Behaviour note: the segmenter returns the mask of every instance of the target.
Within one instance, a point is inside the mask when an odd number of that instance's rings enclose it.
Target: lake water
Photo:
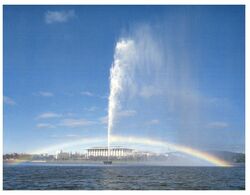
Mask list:
[[[6,190],[211,190],[241,190],[245,189],[245,167],[233,167],[229,168],[213,167],[178,167],[156,166],[129,166],[113,165],[109,166],[99,165],[60,165],[56,164],[52,165],[45,164],[45,165],[20,164],[18,165],[4,165],[3,172],[3,189]]]

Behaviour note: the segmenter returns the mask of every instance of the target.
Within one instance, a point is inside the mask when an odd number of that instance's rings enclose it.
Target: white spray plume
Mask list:
[[[135,41],[127,39],[129,40],[123,40],[119,41],[116,45],[114,58],[114,62],[110,70],[110,93],[109,97],[108,114],[108,148],[110,145],[110,138],[111,130],[112,130],[117,113],[121,107],[119,101],[120,96],[123,91],[126,84],[132,84],[127,74],[129,68],[132,68],[131,63],[131,59],[133,59],[136,54],[134,43],[134,42]]]
[[[162,58],[161,53],[159,47],[156,43],[156,41],[152,38],[150,30],[148,27],[139,28],[132,34],[131,38],[123,38],[118,41],[115,48],[114,60],[112,66],[110,70],[110,90],[108,110],[108,148],[110,144],[110,136],[114,126],[118,118],[122,117],[121,113],[126,112],[125,108],[121,106],[125,101],[125,104],[134,97],[149,97],[159,93],[159,88],[157,82],[158,77],[156,74],[159,70],[162,65]],[[134,110],[133,113],[137,113]]]
[[[159,33],[147,25],[139,26],[126,37],[119,40],[116,44],[113,63],[110,70],[110,90],[108,110],[108,148],[110,145],[110,137],[112,133],[118,133],[128,135],[139,135],[144,134],[157,137],[160,134],[168,139],[184,143],[198,143],[202,136],[202,132],[200,130],[203,116],[200,110],[205,103],[202,96],[194,88],[193,79],[191,75],[192,68],[187,57],[187,51],[177,50]],[[145,123],[156,118],[161,122],[158,129],[154,125],[154,132],[149,134],[145,128]],[[133,109],[133,115],[121,121],[122,115],[118,113],[125,112]],[[166,117],[175,120],[171,122],[167,121]],[[171,134],[172,128],[175,132]],[[192,109],[192,115],[189,114]]]

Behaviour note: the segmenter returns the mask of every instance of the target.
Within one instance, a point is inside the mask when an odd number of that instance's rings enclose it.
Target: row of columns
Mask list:
[[[88,149],[88,156],[96,156],[94,157],[100,156],[104,157],[108,156],[108,154],[108,149]],[[110,154],[109,155],[112,156],[123,156],[128,154],[128,152],[126,149],[124,152],[124,149],[111,149],[109,150]]]

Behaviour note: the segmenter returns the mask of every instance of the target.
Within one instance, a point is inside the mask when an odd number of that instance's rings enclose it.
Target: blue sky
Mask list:
[[[152,35],[160,43],[166,63],[172,63],[171,68],[173,79],[165,79],[161,77],[160,83],[173,82],[172,89],[179,91],[185,89],[192,92],[192,97],[198,98],[199,102],[195,104],[197,108],[181,106],[185,97],[181,95],[180,102],[174,99],[174,111],[171,112],[169,100],[165,97],[159,97],[150,101],[146,98],[126,102],[127,109],[123,111],[123,116],[113,133],[124,135],[133,135],[161,139],[205,149],[218,149],[238,151],[244,151],[245,128],[244,123],[245,106],[244,102],[245,36],[245,19],[244,6],[4,6],[4,70],[4,152],[25,152],[58,144],[70,142],[84,138],[107,137],[107,113],[109,89],[109,72],[114,56],[116,42],[122,37],[133,37],[138,28],[144,25],[148,26]]]

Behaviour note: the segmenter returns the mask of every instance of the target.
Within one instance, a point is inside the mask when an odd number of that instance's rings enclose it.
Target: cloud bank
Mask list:
[[[39,91],[39,92],[32,94],[36,96],[47,97],[52,97],[55,95],[51,92],[47,91]]]
[[[96,123],[93,121],[87,120],[82,118],[80,119],[69,118],[67,119],[63,119],[59,124],[59,126],[61,126],[73,128],[87,126],[94,124]]]
[[[67,11],[47,11],[45,14],[45,21],[47,24],[58,23],[65,23],[74,18],[75,16],[76,18],[75,12],[74,10],[71,10]]]
[[[59,114],[52,112],[46,112],[44,113],[43,113],[38,116],[37,115],[37,119],[41,119],[54,118],[58,118],[63,116],[60,114]]]

